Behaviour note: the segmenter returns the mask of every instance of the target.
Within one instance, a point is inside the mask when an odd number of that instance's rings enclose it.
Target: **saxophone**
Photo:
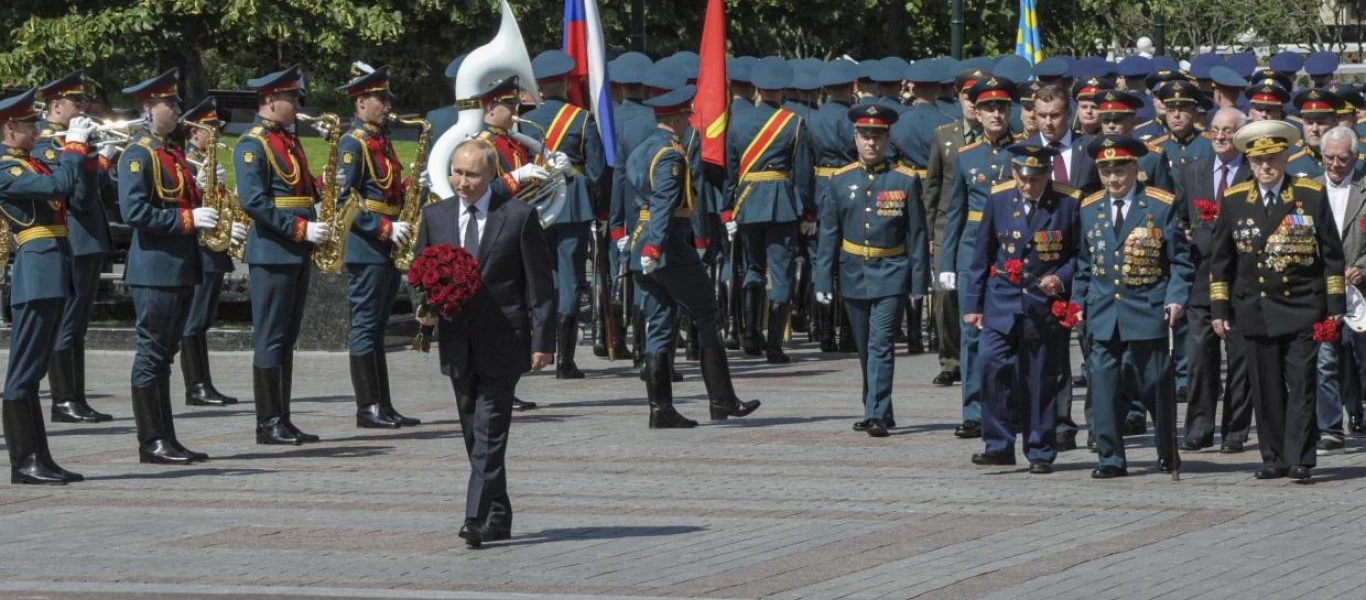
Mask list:
[[[222,252],[230,247],[232,240],[231,236],[234,213],[228,205],[228,198],[225,189],[221,188],[217,172],[218,165],[217,150],[219,131],[216,127],[186,120],[183,124],[190,127],[203,130],[207,133],[207,148],[204,160],[199,169],[205,174],[205,187],[203,197],[203,206],[217,210],[220,216],[214,229],[199,230],[198,239],[200,245],[216,252]]]
[[[386,116],[391,122],[401,125],[418,127],[420,131],[414,161],[410,166],[411,182],[404,194],[404,201],[396,220],[409,223],[411,228],[408,240],[404,243],[394,242],[390,254],[392,262],[400,272],[408,272],[413,261],[416,238],[423,216],[422,208],[431,201],[432,196],[428,187],[420,184],[419,169],[425,164],[430,140],[431,124],[426,120],[418,118],[405,119],[391,113]]]
[[[337,177],[338,151],[342,130],[339,117],[332,113],[323,113],[317,116],[299,114],[295,117],[302,122],[311,123],[325,132],[328,149],[328,157],[321,173],[322,186],[318,214],[318,220],[329,225],[331,234],[328,240],[315,246],[312,255],[312,262],[319,271],[333,275],[341,271],[350,229],[360,209],[359,195],[353,189],[342,206],[338,207],[340,187]]]

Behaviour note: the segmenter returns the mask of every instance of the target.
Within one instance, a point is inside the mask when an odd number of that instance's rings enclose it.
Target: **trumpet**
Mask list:
[[[107,121],[100,118],[82,114],[96,123],[95,132],[110,139],[105,141],[123,142],[130,140],[134,131],[138,127],[147,123],[146,117],[128,120]],[[42,138],[64,137],[68,131],[56,131],[38,136]]]

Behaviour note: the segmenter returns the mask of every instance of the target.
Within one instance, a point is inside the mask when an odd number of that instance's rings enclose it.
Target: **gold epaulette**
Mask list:
[[[991,191],[992,195],[1009,191],[1015,189],[1016,185],[1013,179],[1000,182],[992,186]]]
[[[1225,197],[1229,196],[1230,194],[1248,192],[1256,182],[1253,180],[1248,180],[1229,187],[1225,191]]]
[[[1174,200],[1174,194],[1166,190],[1155,187],[1149,186],[1144,189],[1149,197],[1157,201],[1166,205],[1171,205]]]
[[[1095,192],[1085,198],[1081,203],[1081,207],[1086,207],[1096,203],[1105,197],[1106,193],[1103,189],[1099,191]]]
[[[477,134],[476,138],[481,140],[488,141],[494,139],[494,134],[487,130],[483,130]]]
[[[1171,137],[1169,133],[1167,133],[1156,137],[1146,142],[1150,148],[1156,146],[1160,145],[1168,141]]]
[[[1145,121],[1134,126],[1134,131],[1136,131],[1140,128],[1150,125],[1155,121],[1151,119],[1146,121]]]
[[[959,153],[961,154],[969,150],[978,146],[982,145],[982,142],[979,140],[966,145],[959,147]]]
[[[346,134],[359,142],[364,142],[369,133],[362,128],[354,128]]]
[[[1303,120],[1301,116],[1297,115],[1290,115],[1287,120],[1303,123]]]
[[[834,175],[839,175],[850,171],[859,168],[860,164],[858,161],[854,161],[845,166],[840,168],[836,171],[835,171]]]
[[[1012,140],[1015,142],[1022,142],[1030,136],[1024,132],[1020,132],[1012,136]]]
[[[936,131],[942,130],[948,128],[952,128],[958,125],[957,120],[942,124],[936,127]]]
[[[1308,148],[1299,151],[1291,155],[1288,160],[1292,161],[1297,159],[1308,154]]]
[[[1081,190],[1069,185],[1054,182],[1052,185],[1053,189],[1059,193],[1080,200],[1082,194]]]
[[[1150,152],[1159,154],[1163,154],[1164,151],[1159,141],[1150,140],[1150,141],[1145,142]]]
[[[264,131],[264,127],[260,125],[257,125],[248,130],[247,135],[258,136],[263,135]]]
[[[925,178],[926,174],[926,170],[918,169],[908,165],[901,164],[895,167],[895,171],[904,175],[921,178]]]
[[[1298,187],[1315,191],[1321,191],[1324,189],[1324,185],[1308,177],[1298,177],[1294,182],[1294,187]]]

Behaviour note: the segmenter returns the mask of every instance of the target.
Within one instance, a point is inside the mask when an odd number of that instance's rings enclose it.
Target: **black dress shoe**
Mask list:
[[[376,403],[372,403],[358,407],[356,415],[356,428],[394,429],[399,428],[401,424],[384,413],[380,404]]]
[[[320,441],[320,437],[316,435],[303,432],[287,418],[282,421],[282,425],[296,437],[299,441],[299,443],[312,443]]]
[[[382,405],[381,409],[386,416],[391,420],[398,422],[400,426],[407,427],[421,425],[421,420],[404,416],[397,412],[392,406]]]
[[[860,432],[866,431],[868,423],[868,420],[860,420],[854,422],[852,428],[853,431]]]
[[[272,418],[265,423],[258,424],[256,432],[256,436],[257,444],[264,445],[300,445],[303,443],[295,434],[282,424],[278,418]]]
[[[1264,467],[1255,473],[1255,478],[1262,480],[1276,479],[1285,477],[1288,473],[1288,469],[1269,467]]]
[[[1307,484],[1311,482],[1310,468],[1303,466],[1296,466],[1290,468],[1288,472],[1288,476],[1294,483],[1303,484]]]
[[[953,385],[955,378],[954,373],[950,371],[942,371],[932,380],[932,384],[938,386],[949,386]]]
[[[467,520],[459,531],[458,536],[465,540],[467,548],[476,549],[482,547],[483,537],[483,529],[479,522],[472,519]]]
[[[973,454],[971,460],[973,464],[980,465],[986,465],[1007,466],[1016,464],[1016,458],[1014,454],[991,454],[986,452]]]
[[[1191,440],[1183,440],[1178,448],[1182,451],[1196,452],[1212,446],[1212,442],[1208,444],[1203,444],[1199,442]]]
[[[1057,441],[1055,445],[1056,452],[1060,452],[1074,450],[1078,448],[1076,441],[1076,431],[1069,431],[1057,437]]]
[[[1157,464],[1159,472],[1169,474],[1174,472],[1176,467],[1175,463],[1172,458],[1163,457],[1159,457]]]
[[[671,406],[664,408],[651,407],[649,418],[649,429],[669,429],[676,428],[681,429],[694,428],[699,424],[695,421],[687,418],[680,414]]]
[[[1220,449],[1220,453],[1227,454],[1232,454],[1241,453],[1245,451],[1244,443],[1240,442],[1224,442]]]
[[[1177,403],[1186,403],[1188,398],[1188,388],[1183,386],[1176,389],[1176,395],[1175,399]]]
[[[523,411],[537,408],[537,403],[524,401],[519,398],[514,397],[512,404],[512,409],[516,411]]]
[[[867,423],[866,430],[867,434],[871,437],[888,437],[889,433],[886,427],[880,419],[872,419]]]
[[[1147,433],[1147,427],[1146,420],[1134,419],[1132,420],[1126,420],[1122,435],[1141,435]]]
[[[1073,387],[1079,387],[1083,388],[1087,387],[1088,383],[1087,378],[1084,374],[1073,375],[1072,382]]]
[[[139,446],[139,462],[146,464],[175,464],[180,465],[189,464],[195,461],[195,457],[183,451],[166,439],[155,439]]]
[[[1038,462],[1031,462],[1029,469],[1029,473],[1034,474],[1050,474],[1054,471],[1052,465],[1048,463]]]
[[[966,420],[955,429],[954,435],[959,438],[966,439],[981,438],[981,427],[980,422],[973,420]]]
[[[112,421],[112,416],[95,411],[86,401],[77,399],[61,402],[53,402],[51,406],[51,422],[56,423],[94,423]]]
[[[1095,436],[1093,431],[1088,431],[1086,442],[1086,446],[1089,451],[1093,452],[1097,452],[1097,445]]]
[[[791,358],[786,355],[782,349],[771,349],[766,351],[765,350],[766,362],[769,364],[786,364],[791,362]]]
[[[1098,468],[1092,471],[1091,478],[1096,479],[1110,479],[1120,477],[1126,477],[1128,473],[1126,468],[1109,466]]]

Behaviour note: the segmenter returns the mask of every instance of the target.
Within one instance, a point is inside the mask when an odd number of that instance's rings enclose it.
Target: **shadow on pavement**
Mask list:
[[[128,435],[136,432],[135,426],[128,425],[82,426],[78,425],[68,428],[64,424],[62,429],[53,429],[54,426],[48,424],[49,429],[46,432],[49,437],[54,437],[89,434],[98,435]]]
[[[516,535],[513,540],[506,543],[491,543],[490,547],[502,547],[571,540],[616,539],[639,537],[648,537],[670,535],[679,535],[701,531],[706,528],[695,526],[605,526],[603,527],[582,527],[547,529],[525,535]]]
[[[325,438],[320,443],[325,445],[290,447],[286,446],[278,446],[281,451],[268,453],[263,452],[228,455],[216,458],[222,460],[243,460],[266,459],[295,458],[347,458],[377,456],[392,450],[394,446],[329,446],[325,444],[337,441]]]
[[[751,427],[785,425],[800,424],[817,422],[850,420],[852,422],[853,418],[846,415],[832,415],[805,417],[769,417],[757,416],[764,410],[762,406],[756,413],[745,417],[732,417],[724,421],[710,421],[711,425],[722,426]]]
[[[155,473],[129,473],[120,475],[102,476],[86,476],[87,481],[139,480],[150,479],[174,479],[203,476],[229,476],[250,475],[266,473],[272,473],[272,470],[262,469],[214,468],[178,468]]]

